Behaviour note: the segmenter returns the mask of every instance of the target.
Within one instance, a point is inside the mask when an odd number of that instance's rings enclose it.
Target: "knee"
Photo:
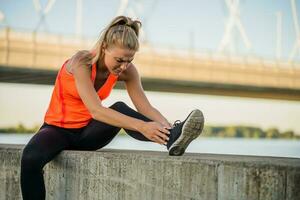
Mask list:
[[[44,158],[43,154],[42,153],[38,148],[33,145],[29,145],[31,144],[27,145],[26,146],[23,151],[21,161],[21,166],[22,170],[30,170],[41,169],[43,168]]]
[[[121,101],[119,101],[115,103],[111,106],[109,107],[111,108],[118,111],[122,110],[124,107],[128,107],[127,104]]]

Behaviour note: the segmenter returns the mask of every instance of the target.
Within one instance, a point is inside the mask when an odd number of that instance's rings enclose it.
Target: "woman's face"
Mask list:
[[[135,51],[127,49],[116,47],[112,47],[114,48],[108,48],[104,50],[104,63],[110,73],[114,73],[113,74],[118,76],[119,75],[126,69],[134,58],[135,52]]]

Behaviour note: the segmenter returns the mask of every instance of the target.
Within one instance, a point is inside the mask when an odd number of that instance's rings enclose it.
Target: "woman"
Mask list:
[[[21,164],[21,187],[24,200],[45,199],[45,189],[42,170],[44,166],[63,150],[97,150],[108,144],[122,128],[131,136],[142,141],[152,141],[161,144],[166,145],[170,155],[182,155],[189,143],[201,133],[204,121],[201,111],[195,110],[191,112],[184,122],[176,122],[172,128],[167,120],[157,109],[153,108],[145,96],[137,69],[132,63],[135,54],[139,47],[138,36],[141,23],[120,15],[114,19],[103,32],[99,40],[91,51],[80,51],[64,63],[58,74],[48,110],[45,115],[44,122],[38,133],[34,135],[24,149]],[[108,108],[102,106],[101,101],[108,97],[116,81],[124,81],[130,97],[138,112],[132,109],[122,102],[117,102]]]

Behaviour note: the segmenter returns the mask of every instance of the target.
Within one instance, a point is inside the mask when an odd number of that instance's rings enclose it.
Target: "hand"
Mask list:
[[[162,123],[163,127],[169,130],[172,129],[172,125],[167,121],[163,122]]]
[[[166,144],[169,139],[169,138],[167,135],[171,134],[170,133],[164,126],[159,123],[155,122],[145,122],[143,126],[142,126],[140,131],[144,136],[152,141],[153,141],[159,144]]]

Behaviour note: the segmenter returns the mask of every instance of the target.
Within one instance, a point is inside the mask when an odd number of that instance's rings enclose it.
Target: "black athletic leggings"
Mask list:
[[[21,183],[22,195],[24,200],[38,200],[45,199],[45,188],[43,176],[43,167],[63,150],[96,150],[101,148],[108,144],[117,134],[122,129],[96,120],[92,120],[86,127],[75,129],[60,128],[60,127],[44,124],[36,134],[31,139],[25,147],[23,151],[21,162]],[[109,107],[128,116],[129,116],[146,121],[151,121],[151,120],[127,106],[124,102],[118,102]],[[140,133],[135,131],[124,129],[128,134],[134,138],[143,141],[151,141]]]

